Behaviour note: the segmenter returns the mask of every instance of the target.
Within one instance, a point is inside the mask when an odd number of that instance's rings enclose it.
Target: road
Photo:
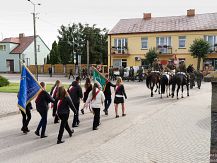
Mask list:
[[[31,121],[29,127],[31,132],[25,136],[20,130],[21,122],[21,115],[19,114],[0,118],[0,162],[19,163],[57,163],[61,162],[72,163],[150,163],[203,163],[209,162],[210,138],[210,121],[211,87],[211,83],[203,83],[201,90],[195,88],[190,91],[190,97],[186,97],[178,100],[164,97],[162,100],[160,96],[155,94],[153,98],[150,97],[150,92],[143,83],[131,83],[125,82],[128,99],[126,102],[127,113],[126,117],[115,118],[113,105],[110,106],[109,116],[101,115],[101,124],[98,131],[92,131],[92,125],[93,115],[87,111],[85,114],[80,116],[81,123],[79,128],[75,128],[75,132],[71,138],[64,131],[64,137],[65,143],[58,145],[56,144],[59,124],[52,124],[53,120],[51,116],[51,110],[49,113],[47,132],[48,137],[44,139],[38,138],[34,133],[37,125],[40,118],[37,112],[33,111]],[[71,126],[72,120],[72,114],[69,120]]]

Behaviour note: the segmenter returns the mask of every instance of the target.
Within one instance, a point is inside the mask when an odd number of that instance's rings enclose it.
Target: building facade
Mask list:
[[[131,19],[124,19],[120,20],[114,28],[109,32],[108,61],[109,66],[117,67],[121,66],[125,67],[130,66],[138,66],[146,64],[146,54],[151,48],[155,48],[159,54],[159,59],[162,64],[165,65],[169,59],[177,58],[186,61],[186,65],[193,64],[196,68],[197,59],[193,58],[189,52],[189,48],[193,41],[198,38],[202,38],[209,42],[211,46],[211,51],[207,58],[201,64],[201,69],[205,63],[213,66],[213,68],[217,69],[217,13],[200,14],[196,15],[194,10],[192,9],[187,11],[187,15],[182,16],[160,17],[156,17],[152,18],[150,13],[144,13],[143,18]]]
[[[34,37],[32,36],[24,36],[24,34],[19,34],[19,37],[16,37],[6,38],[1,41],[0,42],[0,72],[20,72],[21,69],[20,60],[26,61],[25,62],[27,66],[31,65],[35,65],[34,45]],[[50,50],[48,47],[41,38],[42,37],[38,36],[36,37],[37,57],[37,64],[42,66],[45,62],[47,56],[50,52]]]

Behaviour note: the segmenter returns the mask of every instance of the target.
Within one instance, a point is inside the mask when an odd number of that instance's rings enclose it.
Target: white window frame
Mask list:
[[[128,42],[127,38],[115,38],[114,41],[114,45],[116,49],[118,52],[119,53],[124,53],[124,50],[127,49],[128,43]],[[120,42],[120,47],[119,45]]]
[[[179,36],[179,44],[179,48],[186,48],[186,36]],[[184,41],[184,46],[182,46],[184,47],[180,46],[181,45],[180,42],[180,41]]]
[[[169,52],[168,48],[163,48],[165,47],[158,48],[158,46],[166,46],[164,45],[169,46],[171,46],[172,42],[171,36],[159,36],[161,37],[156,37],[156,43],[157,47],[161,53],[165,54],[169,53]],[[162,38],[163,40],[163,44],[161,44]]]
[[[209,42],[210,46],[211,46],[211,50],[215,51],[214,50],[214,45],[217,44],[217,36],[213,35],[205,35],[204,38],[205,41]],[[208,41],[210,36],[211,38],[212,36],[212,43],[211,43]]]
[[[148,49],[148,37],[142,37],[141,40],[141,49]],[[144,45],[146,46],[143,46]]]
[[[6,51],[6,45],[0,45],[1,46],[4,48],[0,49],[0,51]]]

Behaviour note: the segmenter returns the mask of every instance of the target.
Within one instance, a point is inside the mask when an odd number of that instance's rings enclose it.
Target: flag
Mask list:
[[[98,83],[101,87],[101,90],[104,90],[106,85],[106,81],[107,81],[105,77],[95,68],[93,66],[93,77],[94,81]]]
[[[18,107],[25,112],[26,106],[31,100],[35,98],[38,93],[42,90],[40,85],[32,74],[25,65],[22,65],[22,69],[20,82],[20,86],[18,96]]]

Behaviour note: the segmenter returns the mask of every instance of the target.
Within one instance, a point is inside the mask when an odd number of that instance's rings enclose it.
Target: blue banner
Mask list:
[[[25,112],[26,105],[42,90],[40,85],[32,74],[25,65],[22,65],[22,69],[20,83],[20,87],[18,95],[18,107]]]

